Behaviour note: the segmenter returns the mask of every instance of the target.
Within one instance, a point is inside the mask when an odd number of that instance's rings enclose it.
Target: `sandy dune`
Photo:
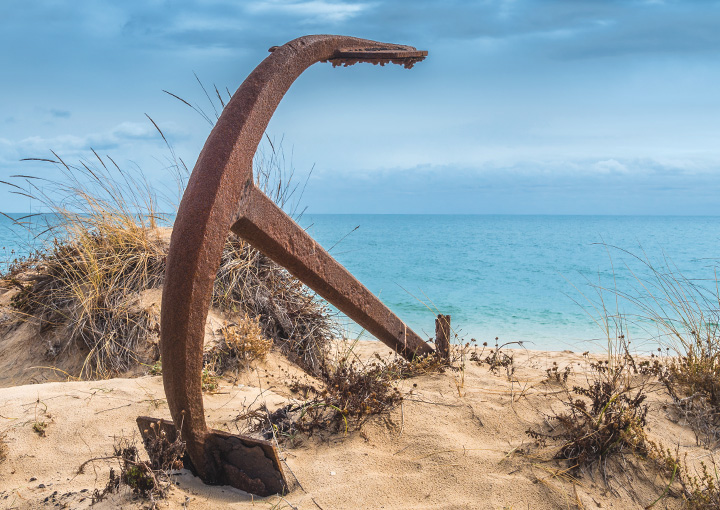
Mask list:
[[[573,483],[557,475],[558,464],[545,461],[550,452],[534,447],[525,430],[543,425],[543,413],[557,405],[557,385],[546,383],[545,369],[554,362],[562,367],[573,364],[575,382],[583,382],[586,361],[580,354],[516,351],[516,373],[510,382],[505,373],[493,374],[486,367],[468,361],[464,372],[450,372],[413,378],[399,383],[406,400],[388,416],[372,420],[359,432],[307,438],[296,448],[281,448],[286,474],[294,487],[285,497],[255,498],[229,487],[206,487],[185,470],[179,473],[167,499],[158,501],[158,508],[214,509],[218,508],[379,509],[467,509],[642,508],[656,499],[663,490],[662,482],[649,468],[633,467],[639,463],[628,457],[623,466],[609,467],[607,484],[598,472],[583,474]],[[93,490],[103,488],[114,460],[100,460],[87,465],[80,475],[76,470],[87,459],[111,455],[115,438],[135,435],[135,416],[169,417],[160,376],[146,377],[86,382],[57,382],[0,388],[0,431],[6,431],[7,458],[0,466],[0,508],[88,508]],[[275,353],[269,359],[233,383],[225,381],[215,393],[204,396],[210,426],[236,433],[244,424],[234,419],[244,407],[265,403],[272,411],[292,396],[288,388],[288,373],[300,373]],[[689,429],[669,421],[663,408],[665,398],[659,389],[652,393],[648,428],[652,437],[670,445],[679,444],[693,456],[703,455]],[[93,508],[142,508],[148,506],[124,489]],[[376,342],[364,342],[358,354],[367,356],[377,349],[385,356],[387,348]],[[681,508],[681,500],[669,496],[653,508]],[[32,427],[37,422],[48,423],[43,438]]]

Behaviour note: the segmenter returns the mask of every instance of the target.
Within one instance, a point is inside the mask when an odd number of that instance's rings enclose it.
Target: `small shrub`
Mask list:
[[[633,453],[644,456],[649,453],[649,444],[644,430],[648,408],[646,402],[646,387],[649,377],[642,377],[638,383],[634,383],[631,357],[627,351],[625,355],[611,360],[590,362],[586,386],[575,386],[571,389],[566,387],[559,397],[564,409],[548,417],[553,429],[547,432],[529,429],[526,433],[543,445],[549,442],[560,444],[555,451],[554,458],[568,461],[572,470],[587,468],[616,454]]]
[[[184,468],[182,459],[185,454],[185,444],[179,437],[174,441],[170,442],[163,431],[158,432],[153,423],[152,428],[156,433],[148,436],[145,441],[145,447],[149,457],[148,461],[140,460],[138,449],[134,442],[124,437],[116,440],[114,447],[114,456],[119,462],[119,475],[117,475],[114,468],[110,468],[109,479],[103,491],[95,490],[92,499],[93,504],[103,500],[108,494],[117,493],[122,485],[126,486],[138,497],[151,501],[155,509],[155,498],[164,498],[172,484],[170,477],[170,472]],[[79,469],[81,473],[85,464]]]
[[[479,353],[476,351],[471,354],[470,359],[478,363],[487,365],[489,370],[496,375],[501,368],[505,369],[508,380],[511,379],[515,371],[514,358],[514,354],[509,354],[503,350],[506,346],[516,344],[521,345],[520,342],[510,342],[499,345],[496,337],[495,348],[489,350],[488,356],[482,357],[488,345],[486,341],[483,344],[483,350]]]
[[[720,474],[713,456],[709,465],[701,461],[699,467],[699,472],[695,469],[695,474],[691,474],[687,461],[687,452],[684,461],[680,459],[678,450],[674,453],[669,449],[664,449],[655,443],[651,443],[654,457],[667,474],[670,480],[666,489],[656,502],[646,508],[650,508],[667,494],[674,483],[679,483],[680,493],[684,500],[685,504],[684,508],[691,510],[715,510],[720,508]]]
[[[222,342],[208,351],[204,355],[204,363],[207,369],[218,375],[222,375],[226,370],[244,368],[254,361],[264,360],[271,350],[273,345],[273,341],[265,337],[259,324],[259,318],[251,318],[246,314],[233,323],[227,323],[221,328]]]
[[[356,359],[351,360],[348,353],[331,366],[326,365],[321,372],[321,386],[295,380],[290,388],[299,397],[299,401],[291,403],[271,413],[265,407],[241,414],[237,419],[248,421],[250,430],[258,431],[267,439],[274,437],[280,441],[297,444],[297,435],[301,433],[309,435],[326,431],[333,432],[358,430],[373,416],[386,415],[402,401],[402,396],[396,385],[396,381],[428,371],[436,363],[420,360],[409,362],[402,359],[387,361],[377,356],[365,364]]]
[[[720,289],[716,275],[705,283],[701,280],[690,280],[681,274],[666,261],[665,267],[656,267],[648,260],[633,255],[645,268],[647,276],[635,276],[638,286],[630,291],[614,291],[617,296],[625,299],[637,310],[634,322],[645,331],[657,331],[655,339],[672,356],[660,367],[656,359],[647,369],[655,371],[671,396],[678,420],[683,419],[693,429],[698,443],[714,448],[720,440]]]
[[[225,343],[230,352],[241,362],[247,362],[257,360],[263,360],[271,350],[273,344],[272,341],[264,337],[257,317],[251,318],[246,315],[239,320],[237,324],[227,325],[223,328],[222,332]]]
[[[676,412],[688,423],[695,433],[697,443],[713,448],[720,442],[720,346],[717,338],[713,338],[703,345],[699,342],[690,346],[684,356],[669,360],[666,368],[661,374],[661,379],[673,401]]]
[[[711,466],[701,461],[701,472],[696,476],[685,474],[679,478],[684,490],[684,495],[687,503],[687,507],[691,510],[714,510],[720,508],[720,476],[717,465],[713,459]]]

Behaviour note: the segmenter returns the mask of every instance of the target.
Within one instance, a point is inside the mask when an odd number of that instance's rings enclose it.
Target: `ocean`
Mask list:
[[[299,223],[345,267],[423,338],[434,337],[434,317],[438,312],[452,315],[452,325],[458,341],[499,342],[520,342],[529,349],[600,351],[606,346],[607,336],[598,323],[603,315],[601,297],[610,314],[621,313],[632,324],[638,307],[615,295],[639,292],[653,279],[647,263],[662,271],[681,275],[693,284],[715,291],[715,273],[720,255],[720,217],[471,215],[304,215]],[[0,247],[6,261],[33,249],[33,236],[3,217],[0,221]],[[637,346],[653,347],[651,331],[630,325],[628,333]],[[366,336],[356,325],[344,320],[348,337]]]

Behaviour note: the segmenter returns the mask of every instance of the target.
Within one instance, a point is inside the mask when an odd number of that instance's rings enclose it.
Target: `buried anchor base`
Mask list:
[[[288,493],[288,487],[275,446],[270,442],[245,436],[235,435],[216,430],[208,430],[204,441],[206,453],[205,457],[212,466],[214,473],[213,479],[202,481],[211,485],[228,485],[252,494],[263,496]],[[142,416],[136,419],[145,447],[159,434],[163,434],[169,443],[174,442],[178,436],[178,430],[172,421]],[[184,467],[197,476],[198,474],[186,453],[182,459]]]

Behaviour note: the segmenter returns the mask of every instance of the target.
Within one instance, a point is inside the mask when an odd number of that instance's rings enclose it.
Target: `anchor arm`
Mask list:
[[[432,353],[432,348],[426,343],[325,250],[271,200],[254,185],[249,184],[237,220],[231,228],[234,233],[245,239],[312,289],[381,341],[409,359]]]

